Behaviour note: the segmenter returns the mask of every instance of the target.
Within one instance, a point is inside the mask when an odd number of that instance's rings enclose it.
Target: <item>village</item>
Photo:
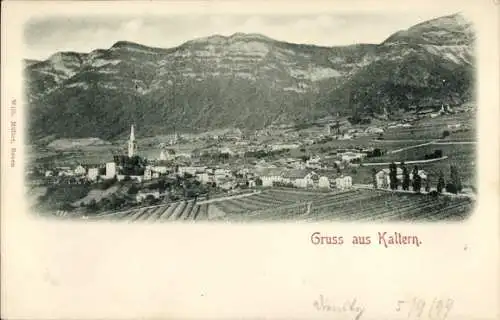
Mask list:
[[[431,183],[428,171],[418,168],[418,164],[446,158],[440,149],[418,161],[401,161],[375,162],[395,152],[413,148],[412,146],[396,150],[388,150],[377,144],[356,144],[358,140],[376,141],[395,128],[418,127],[405,119],[378,126],[372,125],[344,127],[339,121],[331,121],[301,131],[285,126],[272,126],[248,136],[239,130],[228,130],[217,135],[171,135],[166,142],[144,156],[137,142],[135,128],[131,125],[126,154],[115,154],[107,162],[69,166],[48,166],[29,169],[30,184],[48,187],[49,192],[39,197],[41,203],[51,203],[50,208],[64,213],[85,214],[185,200],[202,201],[217,198],[228,198],[272,188],[312,190],[322,193],[360,188],[394,190],[427,194],[432,192],[457,194],[463,190],[456,168],[446,183],[443,171],[439,173]],[[185,152],[174,151],[177,144],[201,141],[205,147]],[[453,132],[462,125],[452,123],[444,127]],[[413,122],[430,115],[425,112],[414,117]],[[438,114],[445,114],[443,106]],[[327,147],[332,142],[341,144]],[[365,176],[360,178],[363,171]]]

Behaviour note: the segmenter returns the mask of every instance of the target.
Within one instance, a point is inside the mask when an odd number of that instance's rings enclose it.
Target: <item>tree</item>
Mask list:
[[[397,180],[397,167],[395,163],[393,162],[392,162],[389,167],[390,189],[392,190],[396,190],[397,188],[398,183]]]
[[[430,179],[427,177],[425,185],[425,190],[428,194],[430,192],[430,188],[431,182],[430,184]]]
[[[148,195],[147,195],[145,199],[146,203],[151,204],[152,204],[156,203],[157,199],[152,195],[150,194]]]
[[[422,192],[421,191],[421,185],[422,183],[420,175],[416,174],[418,175],[414,176],[414,191],[418,193]]]
[[[438,182],[437,184],[437,188],[436,188],[438,193],[442,193],[442,189],[443,190],[445,186],[445,182],[444,175],[442,171],[440,171],[439,174]]]
[[[442,137],[443,139],[449,136],[450,136],[450,132],[448,130],[444,130],[442,134]]]
[[[374,189],[377,189],[378,188],[377,181],[376,173],[377,173],[375,168],[372,168],[371,172],[372,176],[372,181]]]
[[[138,193],[139,189],[136,185],[132,185],[128,190],[127,193],[130,195],[134,195]]]
[[[255,181],[256,185],[257,186],[262,186],[263,182],[261,178],[259,176],[258,179],[257,177]]]
[[[403,161],[401,164],[403,173],[403,177],[402,186],[403,190],[409,190],[410,182],[410,178],[409,171]]]
[[[417,191],[418,192],[420,191],[421,183],[421,178],[419,175],[418,171],[418,166],[414,166],[413,170],[412,171],[412,183],[413,191]]]
[[[462,187],[457,167],[452,165],[451,167],[450,165],[450,182],[447,186],[447,191],[455,194],[461,191]]]

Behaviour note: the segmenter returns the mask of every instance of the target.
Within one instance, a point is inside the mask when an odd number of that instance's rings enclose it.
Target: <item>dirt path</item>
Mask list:
[[[431,141],[421,144],[410,146],[394,150],[392,150],[387,153],[392,154],[398,153],[403,151],[420,147],[433,144],[436,141]]]
[[[199,205],[209,203],[223,201],[232,199],[236,199],[250,196],[255,195],[261,193],[261,191],[257,191],[255,192],[242,194],[242,195],[229,196],[213,199],[200,201],[196,203],[199,204]]]
[[[443,156],[443,157],[432,159],[424,160],[404,161],[405,164],[415,164],[430,163],[444,160],[448,158],[448,156]],[[379,163],[362,163],[362,166],[380,166],[385,165],[383,166],[389,165],[393,162],[381,162]],[[396,164],[401,164],[402,161],[392,161]]]

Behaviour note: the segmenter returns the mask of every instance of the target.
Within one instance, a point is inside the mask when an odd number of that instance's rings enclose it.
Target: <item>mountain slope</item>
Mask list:
[[[470,99],[473,82],[473,33],[470,25],[459,14],[428,21],[394,34],[381,44],[363,44],[340,47],[323,47],[280,42],[258,34],[235,34],[229,37],[217,36],[192,40],[174,48],[153,48],[121,40],[108,49],[95,50],[89,53],[59,52],[44,61],[26,63],[26,82],[31,117],[29,128],[30,137],[36,139],[51,134],[61,137],[78,137],[95,136],[105,139],[113,138],[125,133],[133,121],[144,134],[162,134],[174,131],[194,131],[225,127],[259,128],[277,122],[302,122],[338,112],[348,114],[354,109],[362,113],[371,114],[386,108],[390,110],[421,104],[459,103]]]

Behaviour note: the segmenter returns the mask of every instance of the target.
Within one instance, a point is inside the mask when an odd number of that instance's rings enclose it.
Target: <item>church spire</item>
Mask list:
[[[136,150],[136,146],[134,130],[134,125],[131,125],[130,138],[129,137],[128,148],[128,155],[129,157],[133,157],[135,154]]]

